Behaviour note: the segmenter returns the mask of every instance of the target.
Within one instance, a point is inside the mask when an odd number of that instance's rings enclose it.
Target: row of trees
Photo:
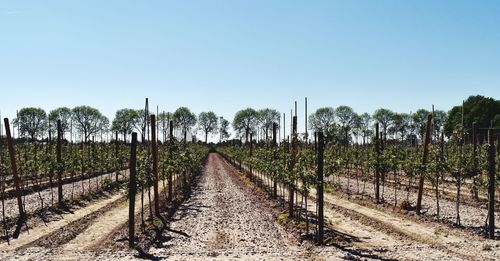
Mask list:
[[[43,109],[31,107],[23,108],[18,112],[16,117],[13,122],[14,126],[18,128],[19,136],[27,137],[33,140],[41,138],[47,133],[50,140],[53,133],[56,133],[57,121],[61,119],[61,128],[64,134],[71,130],[74,124],[75,129],[82,135],[82,140],[87,141],[89,137],[107,128],[109,124],[109,120],[96,109],[88,106],[79,106],[72,109],[65,107],[58,108],[53,110],[47,115]]]
[[[308,128],[315,132],[325,132],[327,139],[336,140],[344,144],[361,139],[364,145],[373,134],[372,123],[377,121],[380,125],[384,140],[390,139],[414,142],[423,139],[424,135],[426,118],[429,113],[433,113],[432,136],[436,138],[442,133],[449,137],[460,131],[460,126],[471,126],[474,121],[479,128],[494,127],[500,128],[500,100],[479,96],[471,96],[460,106],[455,106],[447,113],[441,110],[434,110],[430,112],[424,109],[420,109],[413,113],[398,113],[385,108],[378,109],[371,115],[367,113],[358,114],[350,106],[324,107],[318,109],[308,117]],[[73,126],[82,140],[86,142],[91,136],[116,131],[122,134],[124,139],[135,130],[144,138],[147,130],[148,120],[144,109],[140,110],[126,108],[117,111],[110,127],[109,120],[96,109],[88,106],[79,106],[72,109],[64,107],[53,110],[47,115],[43,109],[37,108],[24,108],[19,111],[17,117],[14,121],[14,126],[18,127],[20,135],[34,140],[48,134],[48,139],[54,133],[57,120],[61,120],[63,133],[71,132],[73,137]],[[210,135],[220,134],[219,140],[226,140],[230,135],[229,130],[230,122],[211,111],[201,113],[197,116],[186,107],[180,107],[174,113],[166,112],[157,113],[158,134],[162,133],[164,141],[170,127],[169,123],[172,119],[176,127],[176,134],[186,139],[188,135],[196,125],[196,130],[201,132],[207,142]],[[280,124],[280,114],[277,110],[268,108],[258,110],[247,108],[237,112],[234,117],[232,126],[236,134],[248,141],[251,134],[256,135],[262,139],[268,141],[273,123]]]
[[[123,135],[123,139],[126,140],[127,136],[136,130],[144,140],[146,134],[148,123],[148,117],[144,117],[145,113],[144,109],[139,110],[126,108],[117,111],[111,125],[109,119],[102,114],[99,110],[88,106],[79,106],[72,109],[66,107],[62,107],[52,110],[47,114],[43,109],[32,107],[23,108],[17,112],[17,116],[13,122],[14,127],[18,129],[18,136],[28,138],[32,141],[45,138],[52,139],[53,134],[57,133],[57,120],[61,120],[61,127],[64,134],[70,133],[70,135],[73,139],[73,134],[80,136],[82,141],[87,142],[91,136],[104,135],[110,131],[117,132]],[[182,134],[185,140],[194,126],[198,123],[197,129],[203,133],[207,142],[209,135],[220,133],[220,139],[223,140],[229,137],[229,127],[230,123],[222,117],[218,117],[214,112],[201,112],[198,117],[186,107],[180,107],[174,113],[166,112],[159,113],[157,120],[158,122],[158,132],[163,134],[163,139],[166,140],[166,135],[170,127],[169,123],[172,119],[177,129]]]
[[[309,116],[309,129],[315,132],[326,132],[331,139],[335,138],[347,144],[353,137],[362,138],[364,144],[367,138],[372,136],[372,122],[376,121],[380,123],[385,137],[390,134],[396,139],[405,139],[415,137],[423,138],[425,120],[430,111],[424,109],[420,109],[413,114],[399,113],[394,112],[388,109],[379,109],[372,115],[367,113],[357,114],[350,106],[340,106],[335,109],[331,107],[323,107],[318,109]],[[274,123],[280,124],[280,113],[273,109],[267,109],[257,110],[249,108],[236,112],[233,122],[233,127],[236,132],[248,141],[250,134],[256,134],[264,138],[268,142],[273,122]],[[443,111],[434,111],[435,118],[434,125],[436,134],[441,131],[447,114]]]
[[[350,106],[340,106],[336,108],[328,107],[320,108],[315,112],[309,116],[309,128],[317,132],[325,132],[330,139],[336,139],[345,144],[350,142],[353,138],[362,139],[363,144],[367,143],[367,139],[373,135],[372,121],[379,122],[384,139],[387,140],[388,136],[401,141],[423,139],[425,130],[425,120],[430,112],[424,109],[420,109],[411,114],[394,112],[385,108],[381,108],[377,110],[371,115],[367,113],[357,114]],[[446,112],[439,110],[432,112],[434,116],[433,129],[435,135],[441,132],[447,116]]]
[[[239,134],[245,136],[245,141],[249,141],[249,135],[254,134],[263,134],[266,141],[269,141],[270,133],[272,129],[273,123],[280,123],[280,113],[276,110],[267,108],[259,110],[257,110],[250,108],[246,108],[248,109],[241,110],[236,113],[232,124],[235,131]]]
[[[433,140],[438,140],[439,136],[444,133],[448,137],[458,134],[464,130],[468,135],[472,133],[471,127],[474,121],[479,128],[500,128],[500,100],[477,95],[469,97],[462,105],[453,107],[448,113],[441,110],[434,110],[419,109],[413,113],[398,113],[385,108],[380,108],[372,114],[366,113],[358,114],[351,107],[343,105],[335,108],[331,107],[323,107],[318,109],[308,117],[308,128],[314,132],[324,132],[328,141],[336,141],[343,144],[348,144],[354,140],[358,141],[361,139],[363,144],[367,143],[369,138],[373,136],[373,122],[379,122],[383,140],[391,139],[403,142],[416,143],[424,139],[426,118],[432,112],[432,123],[431,136]],[[269,132],[273,123],[280,124],[280,113],[272,109],[255,110],[249,107],[236,113],[233,122],[233,129],[248,142],[250,134],[256,135],[267,141],[269,140]],[[462,131],[462,126],[468,126]],[[304,139],[308,138],[304,134]]]

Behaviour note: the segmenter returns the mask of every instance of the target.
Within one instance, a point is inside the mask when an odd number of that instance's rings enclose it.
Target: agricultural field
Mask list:
[[[145,259],[200,260],[210,259],[297,260],[331,260],[344,259],[367,260],[495,260],[500,258],[500,231],[498,178],[500,166],[498,129],[494,127],[480,128],[481,123],[474,122],[470,128],[465,127],[466,119],[471,119],[473,113],[464,110],[492,100],[499,107],[500,101],[472,95],[461,107],[460,124],[451,127],[451,132],[446,133],[453,115],[440,111],[420,110],[410,116],[385,109],[378,110],[372,115],[359,115],[347,106],[319,108],[309,116],[306,132],[298,133],[296,112],[291,116],[290,135],[286,135],[286,118],[273,109],[246,109],[237,111],[231,125],[240,135],[238,139],[229,139],[229,122],[212,112],[202,112],[197,116],[185,107],[158,116],[150,111],[148,99],[143,110],[124,109],[118,110],[109,130],[107,120],[98,110],[88,106],[55,109],[47,116],[41,108],[21,108],[12,128],[8,118],[4,119],[5,134],[0,147],[2,237],[0,254],[3,259],[84,259],[124,260]],[[194,126],[202,132],[205,141],[198,141],[192,133]],[[218,143],[208,142],[208,135],[220,134]]]
[[[70,1],[2,0],[0,4],[0,261],[77,260],[265,260],[329,260],[390,261],[500,260],[500,26],[500,0],[469,1],[325,0],[308,1],[286,0],[148,0],[100,0]]]

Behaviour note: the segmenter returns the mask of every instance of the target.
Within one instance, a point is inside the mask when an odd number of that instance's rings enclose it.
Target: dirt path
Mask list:
[[[160,257],[167,257],[173,260],[191,260],[211,258],[228,259],[240,258],[261,260],[278,259],[311,259],[310,254],[303,248],[297,245],[298,243],[278,225],[270,211],[263,207],[259,200],[243,182],[231,171],[218,154],[211,154],[205,169],[198,184],[194,189],[192,196],[180,208],[176,214],[168,230],[164,235],[165,240],[150,250],[151,254]],[[329,253],[330,257],[343,257],[342,252],[337,249],[337,253]]]
[[[84,217],[107,206],[108,205],[118,201],[124,194],[118,193],[111,197],[97,202],[90,205],[84,208],[74,211],[76,212],[65,215],[63,219],[39,226],[21,234],[18,239],[14,239],[10,240],[10,244],[7,244],[7,242],[0,244],[0,248],[2,252],[6,252],[15,250],[31,243],[49,234],[70,224],[71,223]]]

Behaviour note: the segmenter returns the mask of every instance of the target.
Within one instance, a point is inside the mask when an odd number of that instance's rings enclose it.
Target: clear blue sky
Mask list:
[[[397,0],[291,1],[216,0],[212,1],[100,1],[27,1],[5,0],[0,2],[0,108],[3,117],[14,117],[16,109],[27,106],[38,106],[48,110],[61,106],[92,105],[111,118],[116,110],[125,107],[142,108],[145,97],[149,97],[153,106],[159,105],[161,110],[171,111],[180,106],[187,106],[197,113],[210,109],[231,120],[238,109],[272,107],[288,113],[296,99],[302,102],[304,95],[309,97],[311,111],[320,106],[349,105],[358,112],[371,112],[382,106],[396,111],[407,112],[433,105],[446,111],[473,93],[500,98],[500,1],[401,1]],[[304,122],[301,110],[299,123]]]

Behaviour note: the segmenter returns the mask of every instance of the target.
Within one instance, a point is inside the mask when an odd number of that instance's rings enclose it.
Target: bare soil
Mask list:
[[[172,260],[203,260],[208,258],[227,259],[239,258],[260,260],[289,259],[310,259],[312,254],[303,247],[277,223],[275,217],[263,206],[252,192],[222,160],[218,154],[211,154],[203,174],[190,199],[183,204],[173,218],[161,242],[150,250],[150,254],[163,258],[167,257]],[[341,257],[345,255],[338,249],[335,253],[330,253],[330,257]]]
[[[123,243],[116,243],[125,233],[128,216],[128,207],[124,195],[119,193],[98,199],[80,208],[61,214],[61,218],[33,227],[21,233],[20,238],[0,244],[0,260],[137,260],[141,258],[177,260],[232,260],[236,259],[253,260],[500,260],[500,243],[483,238],[467,230],[452,227],[448,224],[427,220],[393,210],[387,205],[374,205],[369,197],[347,197],[344,190],[325,194],[325,215],[328,237],[334,237],[324,246],[316,246],[307,234],[303,234],[303,224],[283,217],[286,210],[282,200],[267,197],[264,191],[253,184],[241,173],[224,161],[220,155],[211,153],[200,177],[193,183],[191,194],[175,208],[169,207],[173,214],[166,221],[166,227],[150,248],[141,255],[135,250],[128,250]],[[315,190],[311,188],[308,210],[315,213]],[[467,218],[469,213],[465,213],[463,222],[478,222]],[[443,199],[444,215],[449,203]],[[469,209],[465,206],[465,212],[482,210],[475,208]],[[391,194],[391,190],[385,190],[386,200]],[[366,194],[373,194],[367,183]],[[432,202],[432,197],[427,196],[424,202]],[[430,203],[425,203],[427,211],[431,211]],[[135,204],[139,206],[140,196]],[[314,229],[311,223],[311,234]],[[136,208],[137,216],[140,209]]]

